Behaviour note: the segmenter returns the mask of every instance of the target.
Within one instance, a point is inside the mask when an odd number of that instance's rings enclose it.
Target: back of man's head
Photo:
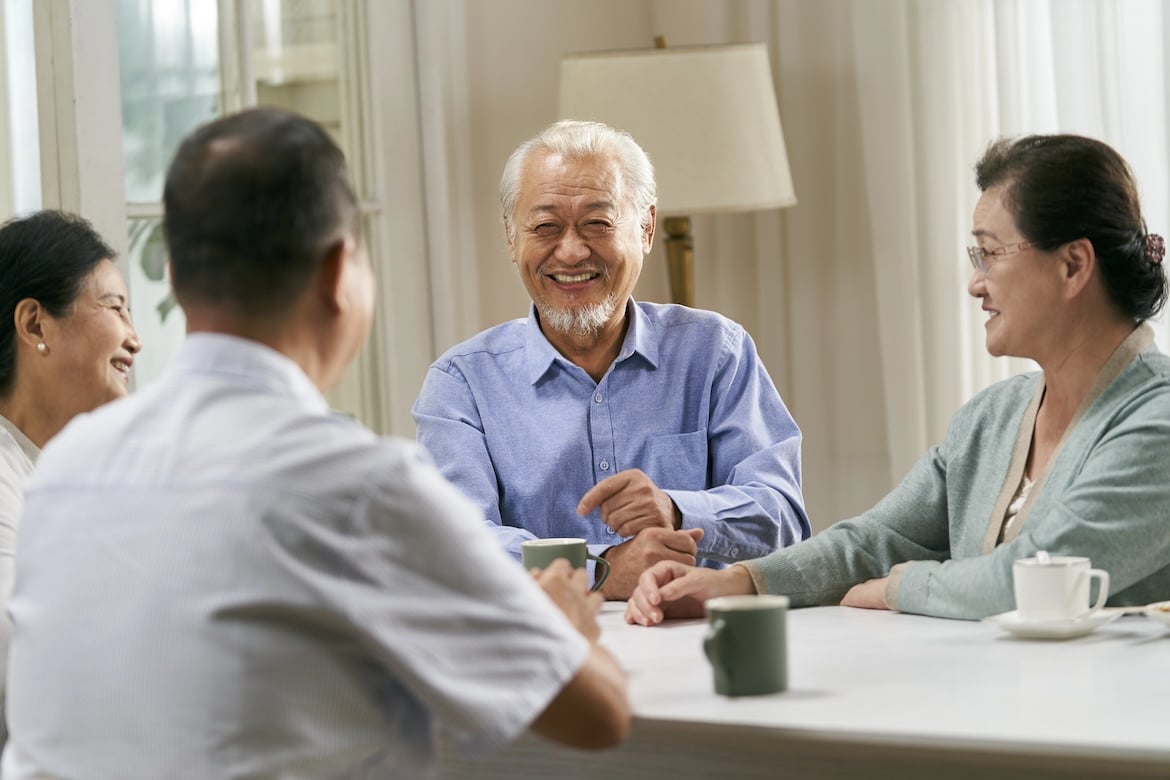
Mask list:
[[[176,295],[183,306],[211,306],[240,315],[267,317],[286,313],[315,275],[324,256],[340,241],[360,236],[360,214],[341,151],[318,124],[297,114],[273,109],[253,109],[216,120],[195,130],[182,142],[169,168],[164,191],[164,230],[171,260],[172,280]]]

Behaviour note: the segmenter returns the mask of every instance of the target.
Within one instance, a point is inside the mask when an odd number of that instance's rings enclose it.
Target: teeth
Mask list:
[[[581,273],[583,274],[569,275],[552,275],[552,277],[557,283],[568,284],[577,283],[587,281],[596,276],[594,273]]]

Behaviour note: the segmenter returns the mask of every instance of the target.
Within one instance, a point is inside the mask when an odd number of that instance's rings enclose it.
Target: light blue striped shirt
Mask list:
[[[713,312],[629,301],[630,325],[618,356],[599,383],[557,351],[542,334],[535,314],[496,326],[449,350],[431,366],[413,410],[420,443],[431,452],[443,474],[481,507],[504,548],[518,557],[521,541],[541,537],[584,537],[596,553],[623,541],[604,525],[597,510],[582,518],[575,511],[583,494],[603,478],[628,468],[639,468],[670,496],[682,514],[682,527],[704,529],[698,552],[708,566],[760,557],[810,535],[801,493],[800,458],[801,435],[758,356],[753,341],[741,326]]]

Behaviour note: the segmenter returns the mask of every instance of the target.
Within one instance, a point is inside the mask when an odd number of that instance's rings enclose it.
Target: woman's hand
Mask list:
[[[710,598],[727,595],[754,594],[756,590],[747,569],[740,565],[721,570],[691,567],[674,561],[662,561],[645,571],[639,579],[637,587],[627,603],[625,619],[629,624],[654,625],[668,618],[694,618],[703,616],[703,603]]]
[[[885,599],[885,593],[888,577],[877,579],[872,579],[854,586],[847,592],[841,602],[841,606],[871,609],[889,610],[889,607]]]

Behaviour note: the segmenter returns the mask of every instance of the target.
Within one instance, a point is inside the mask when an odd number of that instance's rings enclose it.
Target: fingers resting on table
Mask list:
[[[626,622],[648,626],[658,624],[665,619],[702,617],[703,604],[707,599],[718,596],[755,593],[755,588],[745,568],[734,566],[728,569],[716,570],[689,566],[672,561],[665,561],[655,565],[641,575],[637,587],[627,602]]]

